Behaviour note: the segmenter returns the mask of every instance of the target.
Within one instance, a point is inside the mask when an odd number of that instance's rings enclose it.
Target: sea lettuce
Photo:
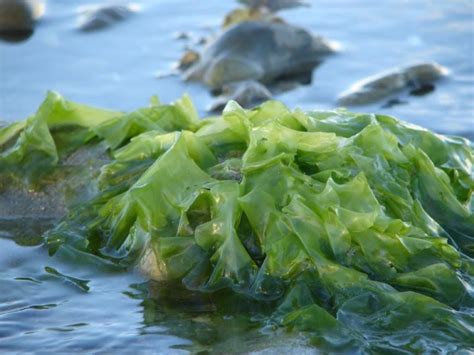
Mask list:
[[[387,116],[351,113],[344,110],[309,112],[291,111],[279,102],[270,101],[252,110],[244,110],[234,102],[229,102],[221,116],[200,120],[188,96],[168,106],[155,101],[151,106],[127,114],[91,108],[64,100],[52,92],[34,116],[0,130],[0,174],[36,180],[60,166],[62,157],[87,144],[105,144],[112,159],[102,167],[97,177],[98,191],[91,199],[73,208],[56,226],[45,234],[45,243],[52,253],[63,249],[92,254],[108,262],[124,266],[136,265],[155,279],[179,282],[190,290],[213,294],[225,289],[271,306],[270,323],[328,338],[351,339],[364,346],[366,339],[373,339],[378,350],[388,350],[377,340],[380,335],[423,327],[419,333],[437,343],[445,341],[458,344],[463,348],[474,346],[472,331],[474,323],[471,310],[473,305],[474,205],[472,197],[474,183],[472,143],[462,138],[442,136]]]

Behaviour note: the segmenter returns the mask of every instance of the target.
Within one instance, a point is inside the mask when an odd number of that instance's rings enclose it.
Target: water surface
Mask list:
[[[130,110],[147,104],[148,97],[156,94],[165,102],[173,101],[185,92],[190,93],[201,112],[213,101],[206,89],[195,83],[183,83],[178,76],[157,79],[156,74],[168,73],[187,47],[200,48],[196,43],[200,38],[217,32],[225,13],[235,7],[235,2],[214,0],[199,2],[179,0],[141,1],[142,12],[124,22],[105,30],[92,33],[80,33],[75,30],[77,6],[88,2],[82,1],[57,0],[48,2],[48,11],[31,39],[18,45],[0,43],[0,120],[13,120],[22,118],[34,112],[42,100],[47,90],[57,90],[72,100],[115,109]],[[289,21],[309,29],[341,44],[341,52],[325,61],[314,73],[312,84],[276,97],[291,106],[307,109],[334,107],[336,96],[356,81],[389,68],[421,61],[436,61],[450,69],[451,75],[439,84],[432,94],[416,98],[400,97],[408,103],[387,109],[381,108],[383,103],[355,108],[359,111],[375,111],[393,115],[438,131],[464,133],[474,130],[474,4],[468,0],[387,0],[382,2],[374,0],[313,0],[313,7],[285,11],[282,15]],[[176,34],[183,31],[190,32],[191,41],[176,40]]]

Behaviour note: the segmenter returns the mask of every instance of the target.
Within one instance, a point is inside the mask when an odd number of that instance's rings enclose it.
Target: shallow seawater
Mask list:
[[[240,308],[248,308],[244,301],[225,306],[226,312],[216,312],[216,306],[208,296],[189,293],[175,286],[150,282],[134,272],[113,269],[92,261],[70,261],[71,255],[66,253],[49,258],[47,251],[39,245],[27,246],[5,238],[0,238],[0,350],[8,352],[33,352],[37,351],[60,352],[73,352],[84,351],[107,352],[115,350],[128,352],[183,353],[207,351],[224,352],[298,351],[298,353],[314,353],[315,349],[307,345],[305,337],[263,329],[259,319],[251,320],[238,316]],[[29,240],[29,244],[35,244],[35,240]]]
[[[244,299],[218,309],[208,296],[187,294],[175,286],[150,282],[134,271],[116,270],[94,262],[71,262],[68,255],[49,256],[36,235],[12,235],[0,227],[0,351],[22,351],[74,352],[81,351],[110,352],[116,350],[130,352],[178,353],[199,352],[315,353],[318,349],[304,336],[264,327],[260,318],[239,318],[239,305],[248,310]],[[109,108],[127,110],[146,105],[149,96],[158,95],[163,102],[170,102],[188,91],[203,116],[213,97],[199,84],[181,82],[179,75],[157,78],[157,74],[169,73],[187,46],[201,48],[197,43],[201,37],[216,33],[225,13],[235,7],[235,2],[213,0],[198,2],[179,0],[138,1],[142,11],[123,22],[106,30],[90,33],[79,33],[75,29],[77,7],[86,1],[49,0],[46,14],[29,40],[14,44],[0,42],[0,121],[12,121],[32,114],[43,99],[47,90],[56,90],[71,100]],[[306,109],[334,108],[337,95],[358,80],[392,67],[420,61],[436,61],[450,69],[450,75],[437,84],[434,93],[421,97],[399,96],[405,104],[382,109],[383,103],[353,109],[359,111],[374,111],[395,116],[437,131],[474,137],[474,6],[471,0],[414,0],[314,0],[311,8],[291,10],[282,14],[288,21],[310,29],[340,44],[341,52],[327,59],[314,73],[313,82],[276,97],[290,106]],[[386,341],[412,351],[423,348],[423,341],[408,343],[407,333]],[[190,32],[191,40],[176,40],[176,32]]]
[[[190,93],[202,114],[212,101],[211,95],[199,84],[182,82],[179,76],[171,76],[158,79],[156,75],[170,73],[186,47],[199,48],[199,39],[216,33],[225,13],[236,6],[236,2],[214,0],[199,2],[180,0],[137,1],[143,10],[122,23],[105,30],[89,33],[80,33],[75,30],[77,7],[89,1],[54,0],[48,2],[46,15],[39,24],[35,33],[28,41],[16,44],[0,43],[0,119],[9,121],[22,118],[34,112],[48,90],[57,90],[72,100],[115,109],[130,110],[147,104],[148,97],[156,94],[166,103],[181,96],[184,91]],[[388,0],[383,2],[374,0],[312,0],[312,7],[291,10],[281,13],[284,18],[340,44],[341,52],[329,58],[313,73],[313,83],[276,97],[291,106],[307,109],[334,107],[337,96],[356,81],[389,68],[421,61],[436,61],[450,69],[450,76],[438,83],[434,92],[422,97],[398,97],[404,104],[382,109],[384,102],[369,106],[353,108],[354,110],[386,113],[437,131],[471,135],[474,130],[474,41],[473,2],[468,0]],[[178,32],[188,32],[191,38],[187,41],[175,39]]]

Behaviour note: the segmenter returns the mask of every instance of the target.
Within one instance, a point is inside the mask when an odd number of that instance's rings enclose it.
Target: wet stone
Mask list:
[[[251,9],[259,9],[263,8],[267,9],[271,12],[275,12],[280,11],[286,9],[304,6],[309,6],[308,2],[300,0],[240,0],[238,1]]]
[[[185,70],[189,68],[199,60],[200,56],[198,52],[193,50],[189,50],[184,53],[184,54],[179,61],[177,65],[177,68],[181,70]]]
[[[34,30],[35,21],[40,17],[41,17],[44,11],[44,2],[37,0],[0,0],[0,39],[12,42],[16,42],[24,40],[30,37]]]
[[[184,75],[186,80],[194,80],[202,82],[212,89],[218,89],[229,83],[247,80],[255,80],[265,84],[271,83],[283,79],[288,79],[310,73],[322,62],[325,57],[335,51],[334,47],[322,37],[316,36],[301,28],[287,24],[262,21],[247,21],[231,27],[220,36],[204,50],[199,61],[188,69]]]
[[[410,95],[415,96],[423,96],[432,92],[436,89],[435,88],[434,84],[430,83],[427,83],[417,87],[410,91]]]
[[[60,161],[58,167],[53,171],[39,184],[27,185],[7,176],[0,176],[0,236],[11,238],[21,244],[31,245],[35,244],[42,234],[54,225],[67,214],[70,206],[83,202],[96,193],[96,185],[95,180],[98,176],[100,168],[109,161],[102,145],[87,147],[82,147]]]
[[[447,74],[447,69],[436,63],[422,63],[413,65],[391,69],[379,74],[377,74],[354,84],[350,89],[342,93],[337,100],[339,104],[348,106],[359,105],[363,105],[378,101],[405,90],[412,90],[411,94],[417,96],[425,95],[434,90],[433,82],[437,81]]]
[[[238,82],[226,84],[222,90],[222,94],[210,105],[209,111],[217,112],[223,109],[229,100],[233,100],[240,104],[243,108],[250,108],[256,105],[272,98],[271,92],[262,84],[254,80],[248,80],[246,81]]]
[[[138,9],[135,5],[127,4],[129,5],[116,4],[108,5],[93,5],[81,7],[79,10],[79,17],[77,26],[78,30],[86,32],[100,30],[122,21],[128,18],[134,13],[138,11]]]

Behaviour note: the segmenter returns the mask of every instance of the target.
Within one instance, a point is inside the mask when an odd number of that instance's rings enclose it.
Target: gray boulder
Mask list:
[[[101,167],[110,161],[103,144],[82,147],[69,155],[61,159],[56,169],[39,182],[34,184],[25,184],[7,175],[0,174],[0,237],[7,237],[21,243],[30,243],[26,240],[31,236],[35,236],[37,240],[41,239],[41,235],[56,224],[63,217],[68,213],[69,207],[85,201],[96,193],[97,186],[96,181]],[[8,148],[8,143],[0,146],[0,151]]]
[[[138,10],[135,6],[124,4],[106,4],[102,5],[93,5],[82,7],[80,8],[77,28],[81,31],[88,32],[102,29],[124,20]]]
[[[447,69],[436,63],[421,63],[413,65],[391,69],[375,75],[356,83],[349,89],[341,94],[338,99],[338,104],[348,106],[369,104],[383,99],[407,89],[411,89],[417,91],[422,87],[430,84],[447,74]]]
[[[186,80],[194,80],[201,81],[212,89],[219,89],[227,83],[249,80],[255,80],[265,84],[271,83],[279,80],[310,76],[314,68],[319,65],[326,56],[334,52],[334,48],[322,37],[314,36],[305,30],[285,23],[278,23],[266,21],[246,21],[231,27],[220,35],[217,39],[206,48],[199,61],[185,72],[184,76]]]
[[[246,80],[248,81],[237,82],[226,84],[222,89],[222,93],[211,105],[209,111],[215,112],[223,109],[229,100],[235,101],[245,108],[249,108],[272,98],[272,94],[265,86],[258,82],[253,80]]]

